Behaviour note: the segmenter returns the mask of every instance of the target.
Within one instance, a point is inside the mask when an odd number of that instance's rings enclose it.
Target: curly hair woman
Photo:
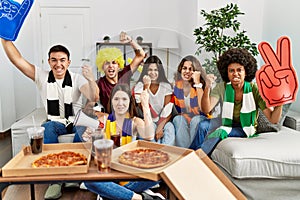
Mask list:
[[[217,118],[209,120],[205,120],[200,123],[197,133],[190,147],[190,148],[195,149],[203,148],[201,149],[209,155],[220,141],[228,137],[252,137],[256,135],[257,112],[259,107],[271,123],[278,123],[282,112],[282,106],[277,106],[269,109],[259,93],[256,83],[251,82],[255,77],[255,73],[257,70],[257,63],[255,59],[246,49],[234,48],[228,50],[221,56],[217,62],[218,69],[224,82],[218,83],[212,90],[211,87],[214,82],[215,78],[212,74],[207,75],[206,84],[202,99],[202,108],[203,112],[208,113],[215,107],[218,102],[221,102],[222,111],[221,118]]]

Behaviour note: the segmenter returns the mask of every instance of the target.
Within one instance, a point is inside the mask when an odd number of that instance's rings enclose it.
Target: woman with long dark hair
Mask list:
[[[135,117],[135,105],[132,97],[130,87],[126,84],[117,84],[113,89],[110,98],[109,103],[111,111],[109,115],[107,114],[101,115],[99,120],[103,122],[104,120],[103,118],[107,119],[106,122],[106,126],[112,127],[112,124],[107,123],[113,123],[114,128],[111,128],[115,131],[121,136],[120,140],[121,146],[131,142],[137,136],[146,140],[152,140],[154,136],[154,131],[150,114],[149,105],[148,107],[149,102],[148,101],[149,97],[147,92],[143,91],[140,98],[143,111],[144,115],[142,119],[138,117]],[[83,182],[87,189],[103,197],[116,200],[120,199],[125,200],[137,200],[148,199],[149,196],[142,192],[148,189],[157,184],[157,182],[151,181],[135,181],[133,182],[129,182],[123,186],[113,182]],[[110,130],[105,134],[110,134]]]
[[[201,105],[201,101],[203,93],[203,89],[202,89],[205,85],[205,80],[206,74],[199,61],[197,58],[191,55],[188,55],[182,59],[178,66],[177,71],[174,78],[175,82],[173,97],[175,107],[178,114],[174,117],[173,122],[176,132],[176,145],[182,147],[188,148],[193,140],[198,126],[199,122],[207,117],[202,112]]]
[[[173,125],[170,121],[173,104],[170,104],[172,93],[172,87],[167,78],[161,61],[157,56],[153,55],[148,58],[145,62],[140,76],[134,88],[134,93],[138,103],[139,103],[139,97],[142,91],[145,90],[149,93],[149,105],[153,122],[155,126],[155,140],[159,143],[171,145],[175,145],[175,130]]]

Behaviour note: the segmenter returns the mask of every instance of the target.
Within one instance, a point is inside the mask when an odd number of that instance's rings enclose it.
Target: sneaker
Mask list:
[[[83,181],[80,185],[80,189],[85,190],[87,190],[87,188],[84,183]]]
[[[157,184],[151,187],[151,189],[155,189],[160,187],[160,184],[158,182]]]
[[[165,199],[161,194],[157,193],[152,193],[155,195],[151,195],[147,193],[144,191],[141,195],[143,200],[164,200]],[[157,195],[158,194],[160,195]]]
[[[62,195],[61,191],[62,185],[63,184],[51,184],[47,189],[45,194],[44,197],[45,200],[51,200],[60,198]]]
[[[71,182],[69,183],[65,183],[64,187],[67,188],[79,188],[80,187],[79,183],[75,182]]]
[[[162,194],[158,193],[154,193],[152,190],[148,189],[143,192],[153,197],[159,197],[159,199],[165,199],[165,198]]]
[[[103,200],[103,198],[99,195],[97,195],[97,200]]]

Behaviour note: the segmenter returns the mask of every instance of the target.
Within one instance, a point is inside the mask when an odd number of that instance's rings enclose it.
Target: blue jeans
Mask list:
[[[167,122],[164,127],[163,129],[163,133],[164,133],[163,137],[161,138],[157,141],[156,141],[157,143],[169,145],[174,146],[175,144],[175,130],[174,126],[171,122]],[[157,126],[154,122],[154,127],[156,131]]]
[[[158,183],[160,182],[150,181],[132,181],[123,186],[113,182],[84,182],[84,183],[88,190],[100,195],[102,197],[114,200],[131,200],[133,196],[134,193],[140,193],[152,187]]]
[[[222,122],[222,119],[220,118],[214,118],[212,119],[205,119],[203,120],[199,123],[197,131],[195,136],[189,148],[196,150],[200,148],[201,148],[202,145],[207,135],[216,129],[221,126]]]
[[[212,152],[220,141],[221,141],[221,138],[208,138],[209,134],[211,133],[217,128],[221,126],[221,118],[214,118],[214,119],[202,121],[199,125],[199,128],[196,136],[190,147],[192,149],[196,150],[200,148],[209,156],[210,156]],[[230,133],[229,132],[228,137],[247,137],[246,133],[243,130],[241,126],[233,126]]]
[[[174,117],[173,122],[175,129],[176,138],[175,139],[176,146],[187,148],[189,147],[193,140],[195,136],[198,125],[202,120],[206,119],[206,117],[201,115],[197,115],[192,118],[189,125],[187,121],[182,115],[178,115]]]
[[[41,125],[44,127],[45,127],[44,136],[44,143],[47,144],[54,143],[58,143],[58,136],[68,134],[67,131],[67,130],[64,124],[56,121],[48,121]],[[81,134],[85,131],[86,127],[82,126],[76,126],[75,128],[74,126],[72,132],[76,134],[74,135],[83,135]],[[73,143],[74,142],[83,142],[78,138],[74,137]]]

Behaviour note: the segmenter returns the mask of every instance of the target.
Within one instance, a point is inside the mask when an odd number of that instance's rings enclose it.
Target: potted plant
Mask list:
[[[143,41],[143,37],[142,36],[138,36],[136,39],[139,44],[141,44]]]
[[[204,50],[209,53],[212,53],[212,58],[204,60],[203,66],[206,70],[207,73],[213,73],[218,77],[217,81],[221,80],[218,70],[216,66],[216,62],[219,56],[224,52],[230,48],[236,47],[239,48],[244,48],[248,50],[254,56],[258,55],[256,44],[251,42],[249,38],[246,34],[246,30],[240,30],[240,22],[236,19],[240,15],[245,15],[239,9],[238,5],[231,3],[219,9],[213,10],[210,12],[206,12],[205,10],[201,10],[200,14],[204,17],[205,21],[206,21],[204,25],[199,27],[194,30],[194,34],[196,37],[196,44],[200,44],[195,54],[198,55]]]
[[[107,35],[103,37],[103,41],[107,43],[111,42],[110,41],[110,36]]]

